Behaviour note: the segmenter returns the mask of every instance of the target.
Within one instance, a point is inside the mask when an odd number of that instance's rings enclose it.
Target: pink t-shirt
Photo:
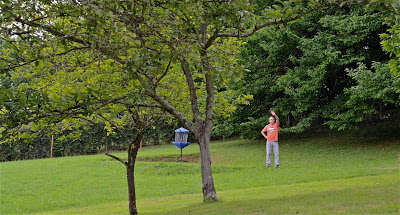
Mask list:
[[[267,141],[271,142],[272,141],[278,142],[276,141],[278,141],[279,125],[278,123],[274,123],[273,125],[270,124],[265,126],[263,130],[264,133],[267,132]]]

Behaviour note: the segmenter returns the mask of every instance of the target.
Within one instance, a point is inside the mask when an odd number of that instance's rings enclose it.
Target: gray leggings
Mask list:
[[[278,142],[268,142],[267,140],[266,147],[267,152],[266,165],[269,166],[270,166],[271,162],[271,154],[273,148],[275,159],[275,166],[279,166],[279,149]]]

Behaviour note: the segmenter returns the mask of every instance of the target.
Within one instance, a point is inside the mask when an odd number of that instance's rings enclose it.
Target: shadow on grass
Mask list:
[[[209,203],[193,204],[184,208],[176,210],[172,210],[161,214],[368,214],[372,213],[383,214],[396,214],[399,209],[399,204],[397,201],[400,196],[398,192],[398,184],[389,184],[385,185],[379,185],[371,187],[350,188],[339,190],[320,192],[316,192],[309,194],[293,194],[282,192],[278,198],[268,198],[268,193],[262,198],[258,196],[252,199],[222,201],[215,203]]]
[[[143,162],[178,162],[180,159],[180,155],[161,155],[163,156],[145,157],[140,157],[136,158],[136,161]],[[200,154],[198,153],[194,154],[184,154],[183,156],[183,160],[188,163],[200,163]],[[112,158],[104,159],[104,160],[109,161],[116,161],[116,160]],[[127,161],[126,157],[124,160],[125,161]]]

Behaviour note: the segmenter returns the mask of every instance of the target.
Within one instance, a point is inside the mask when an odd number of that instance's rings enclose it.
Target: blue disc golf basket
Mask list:
[[[187,146],[190,145],[190,142],[187,142],[189,131],[186,129],[182,127],[176,130],[175,131],[175,142],[172,143],[177,146],[177,147],[181,149],[181,153],[180,160],[176,161],[179,162],[187,162],[182,159],[182,149]]]

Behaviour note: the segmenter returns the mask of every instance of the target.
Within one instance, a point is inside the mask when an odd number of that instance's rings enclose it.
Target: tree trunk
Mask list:
[[[131,215],[138,214],[136,206],[135,182],[134,177],[134,173],[135,163],[139,147],[140,147],[140,143],[143,137],[143,132],[139,131],[139,132],[136,136],[134,141],[129,145],[128,152],[128,161],[126,165],[127,173],[128,190],[129,198],[129,211]]]
[[[211,165],[210,147],[210,136],[207,131],[204,135],[200,135],[199,141],[200,153],[201,160],[202,182],[202,188],[204,201],[218,201],[217,197],[213,179]]]
[[[134,174],[134,164],[133,166],[127,165],[127,178],[128,184],[129,202],[129,211],[131,215],[137,214],[136,201],[135,189]]]

